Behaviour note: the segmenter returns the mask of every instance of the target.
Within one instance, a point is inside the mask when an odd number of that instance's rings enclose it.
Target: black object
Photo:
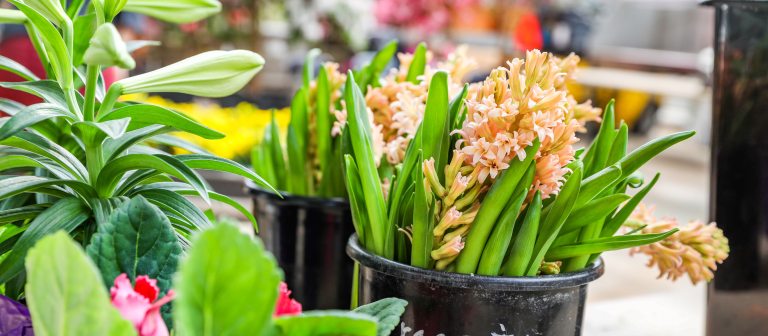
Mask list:
[[[353,270],[354,263],[344,253],[346,240],[354,231],[349,205],[347,201],[339,198],[333,199],[325,199],[288,195],[283,195],[282,199],[276,194],[249,184],[248,187],[253,200],[253,211],[259,226],[259,235],[266,247],[274,256],[285,274],[285,280],[295,299],[300,302],[305,310],[324,309],[348,309],[350,306]]]
[[[707,335],[765,335],[768,329],[768,2],[754,1],[708,1],[716,10],[713,120],[710,216],[723,230],[730,243],[730,256],[719,268],[709,291],[707,321]]]
[[[423,335],[523,335],[568,336],[580,335],[588,283],[600,277],[605,270],[601,260],[582,271],[564,274],[533,277],[496,277],[469,275],[421,269],[392,261],[368,252],[358,244],[357,235],[352,235],[347,246],[347,253],[360,264],[358,290],[359,304],[365,304],[387,297],[396,297],[409,301],[399,327],[391,335],[416,335],[419,331]]]

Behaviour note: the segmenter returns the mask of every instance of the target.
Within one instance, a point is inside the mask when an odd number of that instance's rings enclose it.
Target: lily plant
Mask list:
[[[4,87],[33,94],[41,98],[41,102],[27,107],[6,99],[0,99],[0,109],[11,116],[0,119],[0,265],[0,283],[5,283],[5,294],[18,297],[24,288],[24,259],[30,247],[43,237],[57,231],[65,231],[84,246],[113,211],[129,198],[140,196],[159,207],[175,228],[173,238],[186,249],[191,233],[213,226],[209,218],[185,196],[197,196],[206,202],[219,201],[235,207],[255,224],[255,220],[246,209],[231,199],[212,190],[196,170],[216,170],[243,176],[270,189],[261,177],[238,163],[195,151],[195,146],[187,146],[194,154],[170,155],[147,145],[157,143],[185,146],[185,142],[168,134],[172,132],[184,132],[208,139],[219,139],[225,136],[180,113],[163,107],[118,101],[122,95],[134,93],[178,92],[207,97],[222,97],[238,92],[262,67],[265,61],[258,54],[243,50],[206,52],[153,71],[120,80],[106,88],[101,72],[104,68],[114,66],[130,69],[135,63],[129,52],[150,42],[143,41],[123,41],[111,21],[121,11],[134,11],[174,22],[198,20],[217,12],[221,5],[216,0],[167,0],[162,2],[131,0],[92,0],[84,7],[84,1],[32,0],[9,0],[18,9],[0,11],[0,21],[24,24],[46,70],[46,78],[41,78],[11,59],[0,57],[0,69],[20,75],[26,81],[0,83]]]
[[[563,58],[530,50],[524,59],[514,59],[505,67],[495,69],[483,82],[470,85],[457,94],[450,93],[449,73],[439,71],[431,76],[423,119],[402,160],[391,176],[382,175],[376,166],[374,138],[364,95],[354,83],[355,74],[348,74],[344,97],[348,117],[346,129],[351,145],[345,156],[346,182],[356,231],[361,244],[373,253],[403,263],[422,268],[491,276],[528,276],[578,271],[594,263],[603,251],[640,247],[676,237],[677,226],[656,226],[653,232],[638,224],[627,230],[624,225],[659,178],[658,174],[646,182],[638,171],[649,160],[671,146],[693,136],[693,131],[675,133],[651,141],[628,153],[628,127],[623,122],[616,128],[613,101],[606,107],[597,136],[586,148],[576,149],[578,132],[583,130],[586,122],[600,119],[601,112],[588,102],[578,103],[567,90],[566,83],[573,75],[580,58],[574,55]],[[717,242],[720,252],[705,265],[711,269],[727,255],[727,241],[711,229],[711,237],[697,241]],[[664,260],[674,263],[684,256],[673,253]],[[699,246],[697,251],[710,250]]]

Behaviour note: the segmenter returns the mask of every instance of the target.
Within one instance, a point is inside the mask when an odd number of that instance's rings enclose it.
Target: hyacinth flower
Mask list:
[[[727,238],[723,234],[722,230],[713,223],[706,224],[699,221],[692,221],[682,227],[675,219],[667,218],[656,218],[653,214],[654,207],[647,207],[641,204],[624,226],[627,230],[638,230],[644,233],[657,233],[667,231],[673,228],[681,228],[678,232],[661,241],[631,249],[630,254],[646,254],[649,258],[647,266],[652,267],[656,266],[659,270],[659,278],[664,277],[668,279],[675,280],[687,274],[693,284],[703,281],[708,282],[713,279],[717,264],[721,264],[728,256],[730,251]]]

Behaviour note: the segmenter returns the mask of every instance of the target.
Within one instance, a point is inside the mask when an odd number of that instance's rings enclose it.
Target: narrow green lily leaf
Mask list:
[[[26,7],[33,10],[45,19],[51,21],[58,26],[63,28],[69,22],[71,22],[69,17],[64,9],[61,1],[51,0],[10,0],[10,2],[15,5],[29,17],[29,14],[25,11],[24,7]],[[19,2],[24,6],[23,7],[19,6]]]
[[[360,172],[362,188],[365,199],[366,208],[371,228],[371,233],[375,247],[373,252],[386,258],[393,258],[393,235],[394,229],[388,226],[386,207],[381,187],[381,183],[375,163],[373,149],[371,132],[364,98],[359,88],[355,85],[354,76],[350,70],[345,87],[345,98],[348,115],[348,122],[347,127],[350,132],[351,141],[357,166]]]
[[[367,336],[377,336],[377,321],[375,318],[365,314],[343,311],[313,311],[298,315],[288,316],[282,316],[275,319],[275,324],[281,332],[282,335],[301,336],[328,335]]]
[[[260,176],[237,162],[231,160],[210,155],[190,154],[184,155],[176,155],[175,157],[186,164],[189,167],[193,169],[202,169],[226,172],[244,177],[249,179],[257,184],[278,194],[280,193]]]
[[[578,197],[580,186],[582,182],[582,174],[583,166],[577,162],[576,167],[568,178],[552,205],[551,211],[542,220],[540,228],[540,234],[537,239],[534,251],[534,256],[531,260],[526,273],[527,276],[535,276],[547,252],[559,234],[562,227],[569,216]]]
[[[12,117],[0,127],[0,140],[3,140],[25,129],[43,121],[58,117],[68,119],[73,121],[77,119],[76,117],[67,110],[56,105],[47,103],[42,103],[29,106],[16,114]]]
[[[12,9],[0,8],[0,23],[5,24],[26,24],[27,20],[26,16],[21,11]],[[34,79],[29,79],[32,80]]]
[[[377,336],[388,336],[396,328],[400,321],[400,318],[405,311],[405,307],[409,304],[404,300],[396,298],[386,298],[355,308],[353,312],[367,315],[373,317],[377,320]]]
[[[106,22],[111,22],[124,7],[129,0],[94,0],[93,3],[96,8],[96,10],[101,12]]]
[[[629,176],[652,158],[673,145],[689,138],[695,135],[695,131],[686,131],[684,132],[679,132],[655,139],[639,147],[617,162],[621,166],[623,179]]]
[[[66,149],[50,140],[38,135],[28,132],[19,132],[16,135],[1,141],[0,145],[4,145],[24,150],[42,156],[55,162],[60,166],[70,172],[73,176],[77,176],[80,181],[88,181],[88,175],[87,170],[80,160]]]
[[[162,42],[158,41],[148,40],[132,40],[130,41],[126,41],[126,48],[129,53],[133,53],[133,52],[148,46],[160,46]]]
[[[631,215],[634,210],[640,203],[658,181],[661,175],[657,173],[651,181],[643,188],[636,193],[604,226],[600,234],[600,237],[606,237],[613,236],[621,227]]]
[[[220,12],[221,8],[221,3],[216,0],[166,0],[162,1],[152,0],[128,0],[122,11],[144,14],[160,20],[179,24],[199,21]]]
[[[536,191],[532,200],[528,207],[525,217],[517,234],[510,248],[508,255],[508,259],[501,269],[504,276],[524,276],[526,272],[535,248],[536,238],[539,230],[540,216],[542,207],[540,191]]]
[[[231,207],[239,212],[247,219],[251,222],[256,233],[260,232],[259,231],[258,224],[256,218],[252,215],[251,211],[243,206],[238,202],[227,196],[213,191],[209,191],[208,195],[212,200],[223,203]],[[186,189],[184,190],[176,190],[179,194],[192,196],[197,194],[194,190],[190,189]]]
[[[496,276],[500,274],[501,267],[510,245],[513,235],[517,218],[518,218],[523,203],[527,195],[534,176],[535,164],[531,163],[512,196],[502,212],[486,244],[476,273],[480,275]]]
[[[161,134],[173,131],[174,129],[170,127],[161,125],[154,125],[126,132],[117,138],[106,138],[103,144],[103,152],[107,162],[123,154],[127,150],[131,148],[135,145],[141,142]]]
[[[89,132],[92,134],[96,134],[96,139],[100,139],[98,143],[102,140],[108,137],[114,139],[118,139],[124,135],[130,122],[130,118],[123,118],[125,119],[120,119],[101,122],[91,122],[87,121],[81,122],[76,122],[72,124],[72,128],[82,134]],[[82,139],[87,137],[81,136]]]
[[[353,222],[359,240],[366,249],[374,249],[370,229],[370,223],[367,216],[364,193],[363,192],[358,169],[352,156],[348,154],[344,156],[346,173],[345,176],[345,182],[347,188]]]
[[[94,262],[99,269],[105,286],[111,286],[119,275],[125,273],[133,283],[139,275],[145,275],[153,279],[157,280],[157,284],[163,294],[167,293],[171,288],[172,277],[176,270],[182,251],[173,229],[167,217],[155,206],[142,197],[138,196],[114,210],[108,220],[98,226],[98,231],[93,235],[89,244],[86,249],[88,255]]]
[[[37,76],[24,66],[13,60],[4,56],[0,56],[0,70],[4,70],[10,72],[19,76],[28,81],[36,81],[40,79]],[[7,11],[16,12],[23,16],[20,11],[10,10],[4,9],[0,9],[0,13],[3,13]]]
[[[676,228],[663,233],[653,234],[646,234],[626,235],[602,238],[586,241],[576,244],[557,247],[550,250],[546,256],[548,260],[561,260],[574,257],[585,256],[601,253],[607,251],[623,249],[655,243],[664,239],[680,230]]]
[[[4,210],[0,210],[0,232],[5,236],[5,229],[11,226],[3,226],[3,225],[16,222],[34,218],[38,216],[42,212],[48,208],[51,204],[36,204],[21,207]]]
[[[24,265],[24,259],[29,249],[42,238],[55,232],[61,230],[67,232],[72,232],[90,217],[90,209],[80,200],[74,197],[59,200],[53,205],[41,213],[35,218],[13,246],[11,251],[0,264],[0,283],[5,283],[23,271]]]
[[[540,146],[540,142],[537,137],[534,143],[526,148],[526,155],[524,160],[515,159],[510,162],[510,166],[499,175],[486,195],[476,217],[470,228],[465,245],[456,262],[456,272],[467,274],[474,273],[477,269],[478,264],[486,242],[499,216],[507,202],[514,192],[521,179],[522,179]]]
[[[40,80],[38,81],[16,82],[0,82],[0,87],[21,91],[34,95],[41,98],[48,103],[54,104],[63,108],[67,108],[67,104],[62,89],[56,81],[50,80]]]
[[[602,221],[608,216],[623,202],[631,198],[629,195],[623,194],[613,194],[593,200],[581,207],[574,209],[561,230],[561,233],[565,233],[579,229],[595,221]]]
[[[423,75],[425,71],[427,61],[426,56],[427,53],[426,44],[422,42],[419,44],[414,52],[412,60],[409,68],[407,73],[406,80],[415,84],[419,83],[419,77]]]
[[[168,185],[175,182],[158,182],[158,183],[146,185],[131,193],[132,197],[140,196],[144,197],[151,203],[159,208],[165,213],[173,213],[189,225],[193,232],[203,230],[213,226],[207,216],[188,199],[184,197],[185,191],[190,191],[186,194],[193,194],[195,190],[189,189],[162,189],[161,186]]]
[[[225,137],[225,135],[206,126],[183,114],[163,107],[145,104],[139,105],[130,105],[113,110],[97,117],[100,122],[129,118],[131,122],[128,127],[128,130],[134,130],[150,126],[161,125],[172,127],[178,130],[196,135],[206,139],[220,139]]]
[[[67,187],[71,188],[81,195],[86,198],[95,196],[93,188],[89,185],[83,182],[74,180],[66,180],[34,176],[15,176],[8,178],[0,179],[0,199],[4,199],[16,195],[27,192],[35,192],[40,189],[53,186]]]
[[[234,226],[223,224],[203,232],[195,240],[180,268],[174,283],[176,287],[177,297],[174,306],[174,323],[179,334],[190,336],[229,335],[263,335],[272,328],[272,318],[277,298],[281,273],[273,257],[265,251],[260,241],[251,239],[243,234]]]
[[[606,167],[610,150],[617,132],[615,128],[614,100],[610,100],[605,109],[599,131],[595,139],[588,150],[584,160],[584,177],[588,177]]]
[[[64,232],[58,232],[43,239],[30,250],[26,264],[27,274],[26,297],[32,318],[33,326],[36,335],[76,336],[91,335],[129,336],[136,335],[133,325],[122,318],[120,312],[111,304],[106,288],[102,285],[99,272],[80,247]]]
[[[28,106],[6,98],[0,98],[0,110],[11,116],[15,115],[22,110]]]

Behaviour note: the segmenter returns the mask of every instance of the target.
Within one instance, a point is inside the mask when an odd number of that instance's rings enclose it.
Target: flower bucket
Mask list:
[[[325,309],[348,309],[350,305],[353,269],[354,262],[345,255],[345,241],[354,231],[349,205],[347,201],[340,198],[328,199],[287,195],[282,197],[248,183],[248,188],[253,200],[253,213],[257,220],[259,228],[259,236],[263,241],[266,248],[274,255],[285,274],[285,281],[291,289],[293,297],[300,302],[306,310]]]
[[[566,274],[531,277],[488,277],[426,270],[395,262],[373,254],[363,249],[357,241],[357,236],[353,235],[348,241],[347,252],[360,266],[358,281],[358,304],[365,304],[386,297],[398,297],[409,302],[400,324],[391,335],[502,335],[541,335],[564,336],[580,335],[588,283],[600,277],[605,270],[601,260],[581,271]]]

